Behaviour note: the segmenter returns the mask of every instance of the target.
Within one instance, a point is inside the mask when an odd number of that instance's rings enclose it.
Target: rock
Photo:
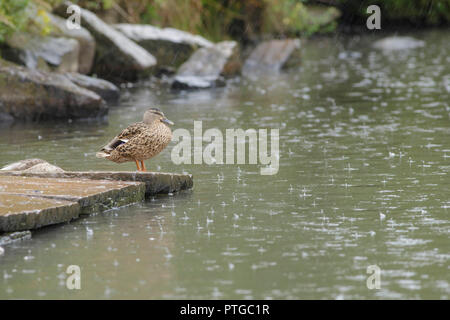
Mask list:
[[[1,234],[0,239],[0,245],[6,245],[20,241],[31,239],[31,232],[28,230],[24,231],[19,231]]]
[[[22,171],[32,167],[36,165],[41,164],[47,163],[48,165],[48,162],[44,160],[36,158],[32,159],[27,159],[18,161],[7,165],[1,168],[0,170],[7,171]]]
[[[149,25],[123,24],[117,24],[113,26],[129,38],[136,42],[156,57],[158,66],[166,68],[169,67],[177,68],[181,64],[187,60],[196,49],[204,47],[212,47],[213,43],[200,36],[172,28],[160,28]]]
[[[79,217],[80,207],[78,203],[74,201],[69,201],[42,197],[23,194],[9,194],[0,192],[0,232],[8,232],[35,229],[43,226],[65,222],[67,222]],[[40,182],[45,184],[45,181]]]
[[[4,112],[0,112],[0,124],[10,123],[14,121],[14,117],[13,117],[9,114]],[[3,110],[3,107],[1,101],[0,104],[0,110]]]
[[[181,65],[176,74],[172,87],[180,89],[195,88],[204,88],[223,85],[223,77],[228,77],[237,74],[240,70],[239,54],[238,45],[235,41],[223,41],[211,47],[206,47],[198,49],[186,62]]]
[[[95,53],[96,45],[95,40],[92,36],[88,30],[83,27],[79,29],[71,29],[67,28],[66,20],[52,14],[48,13],[52,27],[51,34],[53,36],[61,36],[67,38],[71,38],[77,40],[79,44],[78,66],[78,70],[74,71],[84,74],[90,73],[93,64]]]
[[[86,74],[90,72],[93,62],[95,54],[95,46],[96,48],[95,40],[87,29],[81,26],[76,29],[69,29],[67,26],[67,21],[51,13],[38,8],[33,2],[30,2],[27,7],[26,14],[35,25],[39,26],[40,29],[45,30],[49,30],[49,36],[56,37],[60,37],[73,39],[77,41],[79,45],[78,64],[78,69],[72,71]]]
[[[2,56],[6,59],[25,66],[32,69],[39,69],[50,70],[49,67],[55,71],[64,72],[76,72],[78,68],[79,45],[77,40],[59,37],[44,37],[20,32],[16,32],[6,39],[7,47],[2,50]]]
[[[42,159],[26,159],[3,167],[0,172],[0,232],[7,232],[34,229],[49,225],[70,221],[77,218],[81,215],[96,213],[116,207],[143,201],[145,197],[161,193],[171,193],[192,188],[193,184],[192,175],[154,172],[71,172],[52,166]],[[0,238],[0,245],[4,244],[13,238],[11,236]],[[44,168],[57,168],[57,170],[32,170],[37,167]],[[14,239],[19,238],[17,233]]]
[[[299,57],[300,39],[283,39],[281,40],[275,40],[265,41],[261,43],[254,49],[246,60],[243,67],[243,73],[245,74],[272,71],[276,71],[299,63]]]
[[[413,49],[425,46],[425,42],[411,37],[394,36],[390,37],[387,37],[377,41],[373,45],[373,47],[384,51],[393,51],[406,50]]]
[[[85,9],[81,8],[81,19],[83,26],[89,30],[96,40],[96,55],[93,70],[93,72],[103,78],[119,81],[126,80],[136,80],[139,75],[144,76],[152,72],[156,64],[156,60],[150,53],[120,32],[104,22],[93,13]],[[66,18],[69,16],[66,12],[67,7],[73,3],[66,2],[57,9],[57,13]]]
[[[10,66],[0,65],[0,114],[4,113],[10,115],[16,119],[30,120],[72,118],[86,118],[103,116],[107,114],[108,108],[105,102],[100,96],[93,92],[78,86],[69,80],[65,75],[37,70],[28,69],[18,66]]]
[[[214,87],[224,86],[225,82],[223,78],[219,76],[190,76],[186,75],[184,76],[180,75],[175,77],[172,83],[172,89],[204,89]]]
[[[105,100],[109,102],[113,102],[118,100],[120,96],[120,89],[109,81],[88,76],[77,73],[66,73],[67,78],[74,83],[79,86],[94,92],[101,96]]]
[[[101,171],[73,172],[69,171],[49,173],[38,172],[12,171],[0,171],[0,179],[2,175],[32,177],[51,178],[74,179],[106,180],[121,181],[145,182],[146,196],[160,194],[167,194],[189,189],[193,188],[193,178],[191,174],[182,174],[155,172],[107,172]]]
[[[61,173],[65,171],[59,167],[53,165],[42,159],[34,158],[36,159],[29,159],[23,160],[7,165],[0,169],[0,170],[5,171],[21,171],[27,173]]]
[[[52,165],[48,163],[39,163],[41,164],[37,164],[25,170],[23,170],[23,172],[28,173],[59,173],[64,172],[64,170],[56,166]]]
[[[145,185],[139,182],[75,179],[51,178],[47,176],[52,174],[45,172],[46,178],[0,175],[0,182],[1,188],[0,193],[0,232],[4,232],[35,229],[48,225],[69,221],[77,218],[81,215],[104,211],[108,209],[142,201],[145,193]]]

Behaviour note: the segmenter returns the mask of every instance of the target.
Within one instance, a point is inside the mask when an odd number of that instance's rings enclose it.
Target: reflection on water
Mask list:
[[[450,71],[448,31],[434,31],[414,35],[426,41],[426,48],[413,51],[387,54],[370,49],[371,37],[311,40],[304,46],[302,67],[281,74],[255,79],[235,79],[225,88],[204,91],[176,93],[154,83],[125,91],[120,106],[112,108],[108,122],[80,123],[17,124],[1,129],[1,164],[25,158],[41,157],[67,169],[80,170],[135,170],[133,163],[117,164],[94,158],[97,149],[129,123],[140,120],[146,107],[158,105],[179,128],[193,129],[193,120],[203,120],[203,128],[280,128],[280,170],[276,176],[260,176],[258,165],[174,165],[170,160],[170,148],[147,164],[150,169],[194,173],[195,190],[172,196],[157,197],[147,202],[107,212],[68,224],[46,228],[33,234],[33,240],[7,246],[0,260],[0,298],[254,298],[258,299],[313,298],[347,299],[356,298],[449,298],[449,269],[450,147],[450,111],[448,86]],[[65,288],[66,268],[73,264],[81,266],[81,291],[71,291]],[[368,265],[378,265],[381,269],[381,290],[369,290],[366,285]]]

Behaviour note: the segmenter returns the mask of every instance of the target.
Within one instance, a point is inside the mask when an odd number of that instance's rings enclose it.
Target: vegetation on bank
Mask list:
[[[107,22],[145,23],[163,27],[171,27],[196,33],[215,41],[231,38],[243,41],[266,34],[273,35],[308,35],[335,30],[338,23],[363,24],[367,16],[366,9],[368,5],[375,4],[381,6],[383,22],[434,26],[450,23],[450,1],[446,0],[286,0],[131,0],[73,0],[79,5],[95,12]],[[44,33],[48,32],[45,25],[45,13],[59,4],[64,0],[1,0],[0,5],[0,43],[9,33],[19,30],[32,30]],[[44,24],[38,25],[27,17],[27,9],[32,5],[36,6]]]
[[[16,1],[6,0],[0,2],[0,41],[3,41],[6,35],[11,32],[18,29],[23,29],[27,21],[25,14],[24,16],[25,9],[28,4],[28,0],[18,0]]]
[[[0,43],[4,41],[6,36],[16,31],[28,31],[45,35],[50,32],[49,19],[46,13],[52,10],[53,7],[59,4],[63,0],[2,0],[0,3]],[[36,12],[40,19],[30,19],[30,8],[36,8]],[[40,24],[36,22],[40,20]]]

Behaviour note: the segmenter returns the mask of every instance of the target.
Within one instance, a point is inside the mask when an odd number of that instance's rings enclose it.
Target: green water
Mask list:
[[[280,164],[278,175],[260,176],[260,165],[174,165],[169,158],[173,143],[160,155],[146,164],[150,170],[193,173],[195,189],[180,194],[157,197],[146,202],[106,212],[70,223],[46,228],[33,233],[33,239],[6,246],[4,255],[0,257],[0,298],[105,298],[272,299],[449,298],[450,125],[450,57],[449,31],[416,32],[415,37],[426,41],[426,48],[388,55],[371,49],[372,37],[342,37],[312,40],[303,45],[303,62],[300,67],[280,74],[232,81],[224,88],[193,92],[172,92],[162,84],[153,82],[124,90],[120,104],[111,108],[108,122],[80,122],[12,125],[0,128],[0,165],[25,158],[40,157],[69,170],[136,170],[133,163],[117,164],[94,158],[97,149],[128,124],[140,120],[146,107],[159,106],[176,127],[193,131],[193,120],[203,120],[203,129],[218,128],[224,132],[228,128],[280,128]],[[81,290],[67,290],[65,283],[69,264],[81,266]],[[366,285],[368,265],[377,265],[381,270],[381,288],[370,290]]]

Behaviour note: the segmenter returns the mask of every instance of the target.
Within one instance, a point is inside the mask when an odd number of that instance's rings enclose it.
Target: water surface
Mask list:
[[[111,108],[108,122],[77,122],[14,125],[0,128],[0,165],[25,158],[40,157],[69,170],[136,170],[133,163],[117,164],[94,158],[97,149],[131,122],[138,121],[148,106],[159,106],[176,125],[193,131],[193,120],[203,120],[203,128],[244,128],[280,128],[280,167],[277,175],[261,176],[258,165],[174,165],[169,158],[174,142],[159,156],[147,162],[149,170],[193,173],[195,186],[193,190],[170,196],[158,196],[146,202],[106,212],[70,223],[45,228],[33,233],[33,239],[6,246],[4,255],[0,257],[0,298],[103,298],[272,299],[449,298],[450,132],[450,65],[449,31],[430,31],[412,35],[427,42],[425,49],[387,54],[371,49],[372,37],[341,37],[312,40],[303,44],[303,65],[287,72],[252,79],[240,78],[229,82],[225,88],[188,92],[171,92],[162,83],[150,82],[124,90],[120,104]],[[68,290],[65,285],[66,269],[70,264],[81,266],[81,290]],[[368,265],[381,267],[381,290],[369,290],[366,285]]]

